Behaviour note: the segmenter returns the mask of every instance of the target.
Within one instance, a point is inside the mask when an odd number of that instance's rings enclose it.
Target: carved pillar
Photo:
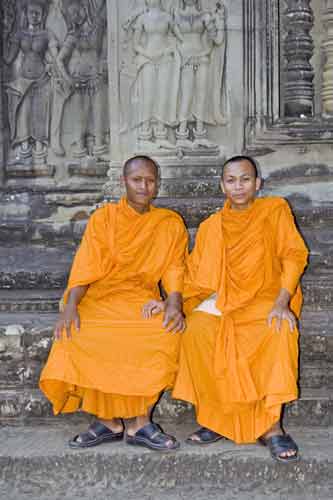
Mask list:
[[[287,33],[284,44],[284,54],[287,61],[285,72],[284,99],[284,112],[286,117],[295,118],[300,118],[311,117],[313,113],[314,88],[313,83],[314,71],[310,62],[313,52],[313,41],[310,32],[313,26],[314,17],[311,5],[311,0],[286,0],[287,8],[285,12],[285,25]]]
[[[4,180],[5,160],[6,131],[5,123],[4,106],[3,83],[3,43],[2,36],[0,36],[0,186],[2,185]],[[3,32],[3,12],[2,5],[0,5],[0,13],[1,21],[0,20],[1,35]]]
[[[118,0],[107,0],[107,15],[108,37],[108,64],[109,86],[110,130],[110,156],[111,160],[116,162],[122,159],[122,154],[120,140],[120,89],[119,66],[119,9]]]
[[[327,10],[323,14],[323,22],[325,30],[325,35],[322,47],[324,58],[323,78],[321,95],[322,101],[322,111],[324,115],[333,115],[333,1],[329,0],[327,3]]]

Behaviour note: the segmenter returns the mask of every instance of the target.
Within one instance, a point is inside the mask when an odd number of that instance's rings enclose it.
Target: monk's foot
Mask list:
[[[265,446],[269,448],[272,458],[278,461],[282,462],[286,462],[297,461],[299,458],[297,445],[290,435],[284,433],[280,426],[274,426],[269,431],[259,438],[259,442]]]
[[[146,447],[152,450],[161,451],[166,452],[175,450],[179,448],[180,444],[173,436],[166,434],[158,424],[151,422],[149,422],[139,429],[132,435],[129,430],[126,435],[126,440],[127,444]]]
[[[188,444],[195,445],[205,445],[214,443],[222,439],[227,439],[221,435],[205,427],[202,427],[199,429],[186,439],[186,443]]]
[[[124,430],[122,429],[118,432],[112,430],[106,426],[102,422],[96,421],[89,426],[87,431],[79,434],[69,441],[69,446],[76,449],[81,448],[85,448],[95,446],[100,444],[104,442],[117,441],[122,440],[124,435]]]
[[[123,432],[124,430],[124,425],[122,419],[118,418],[109,419],[105,419],[99,418],[98,421],[100,422],[110,430],[116,433]]]

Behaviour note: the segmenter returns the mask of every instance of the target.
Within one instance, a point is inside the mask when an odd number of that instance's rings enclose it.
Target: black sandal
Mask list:
[[[222,439],[226,439],[225,437],[207,428],[203,427],[201,427],[189,437],[184,441],[188,444],[195,445],[206,445],[214,443]],[[193,436],[197,436],[198,439],[193,439]]]
[[[162,428],[157,424],[152,422],[147,424],[140,429],[132,436],[126,434],[126,443],[132,445],[142,446],[148,448],[152,450],[163,451],[173,451],[179,448],[180,444],[176,439],[176,438],[163,432]],[[172,445],[167,443],[171,441]]]
[[[263,445],[268,447],[270,452],[273,459],[280,462],[294,462],[299,460],[298,447],[294,440],[287,433],[282,435],[274,435],[268,438],[263,437],[259,438],[259,442]],[[296,454],[289,456],[281,456],[281,454],[288,451],[294,451]]]
[[[100,422],[96,421],[89,426],[88,431],[82,433],[77,435],[72,439],[68,443],[71,448],[85,448],[95,446],[104,442],[117,441],[122,440],[124,435],[124,431],[119,432],[115,432],[110,429]]]

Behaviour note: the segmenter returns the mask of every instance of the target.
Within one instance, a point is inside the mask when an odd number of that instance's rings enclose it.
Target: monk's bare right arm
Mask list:
[[[56,340],[61,339],[63,330],[65,329],[67,337],[70,338],[71,336],[71,329],[72,323],[78,332],[80,328],[80,318],[77,307],[80,302],[88,289],[89,285],[82,285],[72,288],[69,292],[68,297],[66,305],[57,322],[55,326],[54,332],[54,336]]]

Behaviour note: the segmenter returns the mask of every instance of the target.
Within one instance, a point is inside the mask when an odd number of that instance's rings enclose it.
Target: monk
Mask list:
[[[158,166],[151,158],[144,156],[130,158],[124,165],[122,180],[127,195],[116,204],[110,203],[96,210],[90,218],[80,246],[74,260],[64,298],[65,307],[56,324],[54,333],[55,339],[47,362],[41,374],[40,387],[52,404],[55,414],[73,412],[79,409],[98,417],[87,430],[69,441],[71,448],[85,448],[109,441],[125,439],[128,444],[144,446],[154,450],[169,451],[179,447],[179,441],[167,434],[151,419],[152,410],[163,391],[173,386],[178,365],[180,335],[185,326],[182,310],[182,297],[185,250],[187,246],[187,232],[180,216],[168,209],[154,207],[151,203],[158,190]],[[160,281],[167,295],[163,314],[153,315],[145,307],[146,302],[160,298],[159,285]]]
[[[185,307],[187,326],[182,341],[180,365],[172,397],[190,402],[195,406],[198,423],[203,426],[188,438],[187,443],[199,445],[212,443],[225,437],[238,443],[253,443],[258,439],[270,449],[273,458],[286,462],[298,459],[297,445],[291,437],[283,432],[280,422],[282,405],[297,398],[298,333],[297,324],[302,300],[299,280],[306,265],[308,252],[295,224],[287,202],[279,197],[255,198],[261,183],[255,162],[250,157],[236,156],[224,163],[221,184],[226,200],[224,207],[201,224],[198,231],[194,248],[188,259],[184,290]]]

